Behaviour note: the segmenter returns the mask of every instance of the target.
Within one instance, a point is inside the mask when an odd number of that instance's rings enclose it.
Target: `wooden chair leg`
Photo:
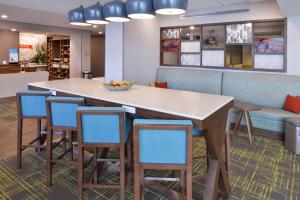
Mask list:
[[[37,131],[36,136],[40,139],[36,142],[39,146],[40,145],[42,144],[41,139],[41,119],[37,119],[37,129],[36,129]],[[35,148],[35,149],[36,152],[40,152],[41,150],[41,148]]]
[[[52,184],[52,144],[53,136],[53,132],[52,130],[48,128],[47,133],[47,159],[46,163],[47,173],[47,185],[50,187]]]
[[[97,160],[98,156],[98,149],[95,147],[93,150],[93,163],[96,168],[94,176],[94,184],[97,184],[98,182],[98,164]]]
[[[180,179],[179,183],[180,187],[181,197],[182,200],[186,199],[186,195],[184,194],[186,194],[185,187],[185,172],[184,170],[180,170],[180,175],[179,179]]]
[[[70,159],[73,160],[74,160],[73,151],[73,131],[67,131],[69,137],[68,144],[69,148],[71,149],[70,152]]]
[[[191,168],[187,170],[186,175],[186,194],[187,192],[186,196],[186,199],[188,200],[192,200],[192,168]]]
[[[63,147],[65,154],[67,150],[67,146],[66,135],[66,131],[63,131],[62,134],[62,139],[64,139],[63,143]]]
[[[144,169],[140,169],[140,187],[139,185],[140,189],[140,199],[143,200],[144,200]]]
[[[127,182],[126,180],[127,184],[125,185],[132,185],[132,161],[133,163],[132,156],[132,143],[129,137],[127,143],[126,149],[127,147],[127,152],[126,150],[127,154]]]
[[[125,144],[123,144],[125,143],[121,144],[120,151],[120,200],[125,200]]]
[[[84,150],[81,145],[78,145],[78,199],[81,200],[83,199],[83,185],[84,166],[83,167],[84,163]]]
[[[134,164],[134,192],[135,198],[133,199],[137,200],[141,200],[141,184],[140,179],[141,179],[140,175],[140,171],[138,162],[135,159]]]
[[[17,140],[17,166],[16,164],[17,169],[21,169],[21,165],[22,149],[22,141],[23,125],[23,119],[19,119],[18,121],[18,125]]]

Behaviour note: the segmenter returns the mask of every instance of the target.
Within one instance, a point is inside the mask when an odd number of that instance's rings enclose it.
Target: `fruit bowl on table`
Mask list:
[[[109,90],[114,91],[124,91],[129,89],[136,83],[133,81],[112,81],[109,83],[105,83],[104,86],[106,88]]]

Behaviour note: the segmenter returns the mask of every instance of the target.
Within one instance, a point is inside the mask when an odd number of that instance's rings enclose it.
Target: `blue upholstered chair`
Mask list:
[[[77,109],[78,132],[79,169],[78,173],[79,187],[79,199],[83,199],[83,188],[103,188],[120,189],[120,199],[125,200],[125,168],[126,170],[125,161],[125,155],[127,154],[127,169],[130,169],[132,160],[131,140],[129,139],[132,125],[131,121],[126,119],[125,109],[116,107],[81,107]],[[101,173],[101,165],[106,161],[116,162],[120,161],[120,185],[108,185],[98,184],[98,174]],[[84,158],[84,150],[89,148],[94,150],[94,168],[93,175],[95,172],[94,182],[84,183],[84,168],[83,164]],[[107,154],[110,147],[120,148],[120,159],[107,159]],[[99,148],[103,148],[102,155],[98,158],[98,152]],[[127,143],[127,152],[125,147]]]
[[[43,144],[46,138],[41,133],[41,123],[42,119],[47,119],[46,104],[46,98],[52,94],[48,91],[39,91],[23,90],[16,93],[17,98],[18,116],[18,123],[17,146],[17,168],[20,169],[21,167],[21,163],[22,151],[28,147],[32,147],[38,150],[45,147]],[[23,119],[33,119],[37,120],[37,137],[32,141],[27,144],[23,144],[22,138],[23,134]]]
[[[73,147],[74,137],[76,133],[77,129],[76,112],[78,108],[84,104],[84,98],[64,97],[48,97],[47,100],[47,115],[48,119],[47,138],[47,182],[48,186],[52,186],[52,168],[53,164],[57,163],[70,164],[77,164],[77,162],[73,161]],[[68,136],[68,150],[64,145],[65,152],[54,159],[53,156],[53,151],[57,146],[66,141],[66,137],[64,137],[53,145],[53,137],[54,131],[62,131],[64,136],[67,134]],[[62,158],[69,153],[71,158],[68,160]]]
[[[181,188],[181,191],[186,191],[186,195],[187,199],[192,199],[192,128],[193,126],[191,121],[187,120],[148,120],[138,119],[134,121],[134,160],[135,198],[136,200],[143,199],[143,180],[157,180],[180,181],[180,186],[184,188],[184,177],[186,173],[186,189]],[[180,170],[180,178],[170,178],[144,177],[144,170],[148,169],[176,170]]]

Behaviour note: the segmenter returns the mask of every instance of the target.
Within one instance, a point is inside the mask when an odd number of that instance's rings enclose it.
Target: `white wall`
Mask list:
[[[140,84],[147,85],[151,81],[155,80],[156,70],[160,63],[159,62],[160,47],[159,43],[160,39],[159,23],[157,19],[153,19],[149,20],[134,20],[124,25],[124,80],[133,80]]]
[[[287,40],[288,38],[287,45],[287,53],[288,51],[287,60],[287,73],[290,74],[296,75],[300,75],[300,49],[299,51],[300,45],[300,16],[296,16],[298,17],[289,17],[287,21],[288,21],[288,27]]]
[[[5,21],[0,21],[0,29],[10,30],[11,28],[15,28],[18,30],[30,32],[42,33],[57,34],[61,34],[70,35],[70,41],[71,47],[70,51],[71,55],[70,60],[70,70],[71,77],[81,77],[81,71],[84,69],[90,70],[90,39],[91,35],[89,31],[72,29],[68,28],[64,28],[48,26],[32,24],[15,22]]]
[[[124,54],[124,27],[122,23],[111,23],[107,25],[106,26],[105,47],[105,77],[106,81],[117,80],[123,80],[123,76]]]
[[[276,1],[271,1],[255,3],[249,6],[250,11],[248,12],[231,14],[215,15],[203,16],[197,18],[181,19],[177,16],[163,16],[158,17],[154,20],[146,21],[136,21],[134,20],[124,25],[124,54],[116,55],[116,51],[106,52],[107,56],[106,58],[124,56],[124,69],[118,68],[115,66],[110,66],[112,67],[111,71],[106,71],[106,76],[113,76],[109,73],[124,73],[124,79],[137,81],[138,83],[145,84],[154,80],[156,70],[160,62],[160,44],[159,35],[160,27],[171,26],[201,24],[241,21],[285,18]],[[288,38],[287,73],[289,74],[300,75],[300,56],[298,55],[300,44],[300,17],[288,17]],[[120,33],[112,32],[109,27],[109,32],[106,32],[106,46],[113,44],[114,46],[116,41],[122,43],[119,39],[123,36],[123,32],[119,29]],[[116,61],[110,61],[106,60],[107,64],[106,63],[107,70],[109,63],[113,64]]]
[[[250,20],[271,19],[282,18],[284,17],[276,1],[268,1],[264,2],[259,2],[251,4],[247,8],[251,10],[247,12],[235,13],[231,14],[213,15],[208,15],[195,18],[191,18],[183,19],[177,16],[166,16],[160,17],[160,26],[162,27],[166,26],[189,25],[198,24],[219,23],[226,22],[243,21]],[[209,9],[207,9],[207,12],[209,12]]]

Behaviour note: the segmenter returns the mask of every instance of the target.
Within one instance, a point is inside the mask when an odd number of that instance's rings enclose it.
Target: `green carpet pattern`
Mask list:
[[[232,143],[232,172],[233,176],[231,181],[232,193],[230,199],[243,200],[258,199],[295,200],[300,199],[300,157],[286,150],[282,142],[258,136],[252,148],[245,135],[241,134],[234,137]],[[44,153],[37,153],[29,150],[24,153],[23,160],[23,170],[15,170],[15,156],[8,157],[4,159],[0,160],[0,200],[7,200],[12,199],[19,200],[23,199],[30,200],[50,199],[61,200],[72,200],[77,198],[77,176],[76,167],[69,167],[62,165],[55,165],[54,172],[53,186],[49,189],[46,185],[45,160]],[[99,189],[93,190],[86,190],[84,195],[85,199],[92,199],[111,200],[118,199],[118,191],[114,190]],[[204,180],[197,182],[193,182],[193,199],[201,199],[205,186]],[[173,199],[163,194],[145,188],[145,199],[154,200]],[[203,139],[194,139],[194,154],[205,154],[205,147]],[[206,165],[205,160],[194,161],[193,167],[195,172],[201,174],[205,175],[206,169]],[[110,172],[103,175],[101,180],[108,183],[118,183],[118,174]],[[147,171],[146,175],[157,175],[170,176],[170,172]],[[127,188],[126,193],[127,199],[134,199],[133,186]],[[178,187],[177,183],[165,183],[168,187],[176,189]]]

